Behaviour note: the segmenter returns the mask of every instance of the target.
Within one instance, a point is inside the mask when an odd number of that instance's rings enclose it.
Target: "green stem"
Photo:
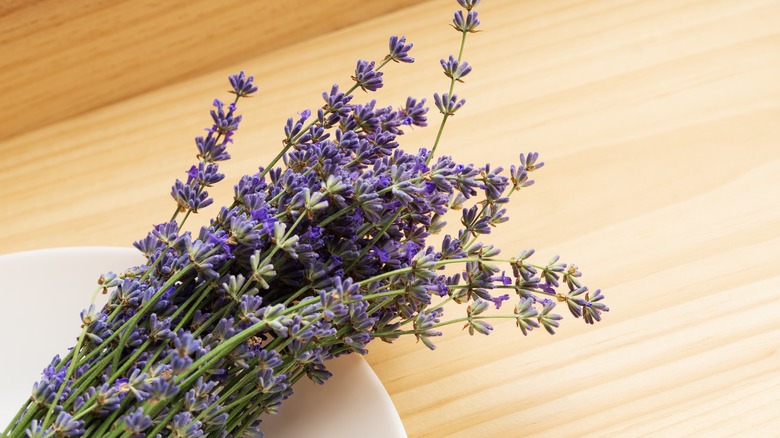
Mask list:
[[[234,308],[235,304],[234,303],[212,314],[207,321],[191,333],[195,337],[196,337],[212,324],[218,321]]]
[[[401,214],[403,210],[402,208],[399,208],[395,214],[384,226],[361,251],[357,258],[345,269],[345,273],[350,272],[353,267],[357,264],[359,260],[363,258],[367,253],[385,233],[389,228],[390,226],[394,224],[397,219]]]
[[[29,398],[22,406],[12,419],[8,425],[3,432],[1,436],[7,436],[12,429],[14,425],[19,419],[24,412],[30,407],[31,401]]]
[[[55,405],[56,407],[59,402],[66,385],[76,368],[82,346],[87,332],[89,328],[89,324],[85,324],[76,346],[74,349],[74,353],[64,379],[58,391],[54,400],[48,410],[43,422],[43,429],[46,429],[53,421],[52,414],[53,416]],[[90,302],[90,306],[93,306],[98,293],[104,288],[101,286],[94,291]]]
[[[368,315],[372,315],[375,312],[381,308],[382,308],[394,301],[395,296],[390,296],[380,303],[378,303],[371,307],[367,312]]]
[[[376,298],[389,297],[394,297],[406,291],[403,289],[395,289],[395,290],[365,295],[362,298],[364,301],[371,300]],[[345,304],[351,303],[350,301],[346,301]],[[368,312],[369,314],[372,312]]]
[[[448,120],[450,114],[444,114],[434,143],[432,147],[431,151],[426,161],[426,165],[430,163],[440,142],[443,130],[447,120]],[[467,32],[463,31],[458,56],[458,62],[460,63],[465,45],[465,43]],[[448,96],[448,98],[451,98],[456,80],[454,78],[451,78]]]
[[[484,202],[479,212],[465,229],[469,230],[481,218],[487,208],[488,204],[487,202]],[[468,248],[476,241],[477,237],[468,233],[464,233],[465,238],[467,238],[469,242],[463,242],[463,248]],[[514,192],[516,188],[514,185],[510,190],[506,196],[507,197],[511,196]]]
[[[224,353],[231,351],[243,342],[269,326],[266,321],[260,321],[243,330],[231,338],[224,341],[214,349],[195,361],[190,367],[190,372],[183,374],[178,382],[179,391],[186,391],[194,381],[210,368],[209,365],[214,361],[219,359],[224,356]],[[148,414],[152,416],[160,411],[168,404],[168,400],[163,400],[151,407]]]
[[[498,319],[517,319],[519,315],[493,315],[489,316],[471,316],[459,318],[439,323],[422,330],[417,330],[417,329],[402,331],[388,332],[374,333],[370,335],[373,337],[378,337],[391,336],[395,337],[399,335],[418,334],[428,330],[471,320]]]
[[[229,432],[238,427],[237,432],[232,436],[241,436],[256,418],[262,414],[263,405],[255,406],[251,399],[245,401],[241,408],[237,410],[240,414],[230,420],[226,429]],[[294,376],[290,378],[291,385],[293,385],[305,375],[304,371],[300,369]],[[251,403],[252,407],[247,409],[247,408]]]
[[[283,304],[287,306],[304,293],[309,289],[313,288],[312,287],[311,285],[307,285],[302,287],[297,291],[291,295],[285,300]]]
[[[18,424],[12,429],[11,438],[21,437],[25,435],[24,431],[29,423],[35,418],[35,414],[42,408],[37,404],[33,404],[27,414],[22,417]],[[3,436],[7,436],[5,431]],[[13,421],[9,426],[13,425]]]
[[[119,358],[126,342],[132,332],[132,328],[136,326],[138,321],[147,313],[168,288],[175,284],[182,277],[191,270],[194,269],[192,265],[187,265],[170,278],[152,297],[148,302],[138,308],[137,313],[132,316],[122,327],[111,335],[103,344],[118,334],[123,333],[115,349],[114,357],[112,365],[112,369],[116,369],[118,364]]]

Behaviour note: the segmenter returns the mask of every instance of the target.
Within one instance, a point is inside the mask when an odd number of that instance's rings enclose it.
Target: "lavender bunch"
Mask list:
[[[435,143],[412,154],[399,148],[398,138],[409,128],[428,126],[426,100],[410,98],[399,108],[380,106],[375,100],[353,103],[356,90],[371,92],[383,87],[383,68],[391,62],[413,62],[406,38],[391,37],[387,54],[380,62],[358,61],[348,90],[334,85],[322,95],[324,103],[315,112],[305,110],[285,123],[283,148],[270,164],[236,182],[232,204],[221,208],[210,224],[193,233],[182,228],[188,217],[213,203],[206,189],[224,179],[217,163],[230,158],[227,149],[242,120],[236,104],[257,91],[253,77],[240,73],[229,77],[235,100],[227,105],[216,99],[207,136],[196,138],[198,163],[188,169],[186,181],[176,180],[171,193],[177,205],[174,216],[134,244],[148,259],[145,264],[102,276],[95,294],[110,293],[108,304],[99,310],[93,304],[81,313],[82,333],[76,346],[64,357],[55,357],[3,435],[11,437],[91,436],[112,437],[177,436],[259,437],[262,416],[276,413],[302,377],[323,384],[330,376],[326,361],[344,354],[366,354],[373,339],[391,342],[401,336],[414,336],[431,350],[442,326],[461,323],[470,334],[490,334],[490,319],[512,318],[524,335],[539,327],[553,334],[562,317],[553,310],[563,302],[571,314],[591,324],[601,320],[603,294],[581,285],[579,269],[554,257],[546,263],[532,263],[533,250],[525,250],[512,257],[501,257],[500,250],[479,240],[505,221],[509,196],[533,184],[530,175],[544,165],[535,153],[522,154],[506,174],[504,168],[457,163],[452,157],[435,155],[446,121],[466,103],[453,90],[473,69],[462,57],[466,37],[480,26],[474,0],[457,0],[463,10],[456,12],[452,24],[462,38],[458,53],[440,61],[450,82],[447,92],[434,95],[434,104],[442,115]],[[434,245],[432,235],[442,232],[447,214],[459,214],[461,228]],[[465,306],[463,317],[444,318],[450,302]]]

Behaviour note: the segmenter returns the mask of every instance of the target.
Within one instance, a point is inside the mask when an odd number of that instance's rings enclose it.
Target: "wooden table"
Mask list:
[[[567,318],[555,337],[540,331],[524,338],[511,321],[498,323],[491,337],[469,337],[458,328],[447,330],[434,353],[411,340],[375,345],[366,358],[386,386],[411,437],[462,436],[778,436],[780,428],[780,2],[756,0],[724,1],[504,1],[481,3],[482,32],[469,36],[464,56],[475,69],[456,92],[469,101],[446,128],[441,148],[459,160],[508,166],[523,152],[538,150],[547,164],[536,176],[537,184],[512,201],[510,223],[489,236],[509,253],[532,247],[545,258],[557,253],[581,266],[586,284],[604,289],[611,312],[595,327]],[[347,84],[356,59],[382,57],[389,34],[406,35],[414,44],[414,65],[390,65],[379,100],[399,106],[407,95],[428,97],[447,88],[437,60],[457,50],[458,36],[448,25],[455,3],[435,1],[361,4],[357,1],[300,3],[272,10],[246,6],[177,0],[153,7],[142,2],[5,2],[0,7],[0,63],[2,67],[0,167],[0,253],[82,244],[127,246],[171,214],[170,185],[194,161],[193,137],[210,123],[207,113],[212,97],[226,97],[226,75],[243,69],[257,76],[261,95],[242,103],[243,124],[224,170],[231,181],[269,161],[279,151],[283,122],[298,111],[320,105],[320,93],[335,82]],[[408,150],[430,145],[436,129],[419,129],[401,139]],[[219,202],[229,202],[232,183],[213,190]]]

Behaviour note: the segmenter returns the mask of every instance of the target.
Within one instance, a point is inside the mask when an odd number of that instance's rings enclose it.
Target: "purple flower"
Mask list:
[[[230,155],[226,151],[227,141],[217,144],[217,140],[210,131],[206,138],[202,137],[196,137],[195,140],[199,153],[197,157],[205,162],[211,162],[224,161],[230,159]]]
[[[83,428],[85,423],[81,420],[72,420],[73,416],[65,412],[60,412],[57,416],[51,428],[54,435],[61,436],[70,437],[83,435],[85,431]]]
[[[443,68],[445,75],[459,82],[464,82],[460,79],[466,75],[471,72],[472,68],[466,61],[460,62],[455,58],[451,54],[448,60],[441,59],[440,62]]]
[[[349,103],[353,96],[343,94],[345,93],[339,91],[338,85],[334,84],[329,93],[323,91],[322,96],[326,103],[324,109],[333,115],[340,117],[344,117],[349,113],[350,109]],[[331,122],[330,125],[336,124],[335,122]]]
[[[34,418],[31,422],[29,428],[25,429],[25,433],[28,438],[41,438],[46,434],[42,426],[43,420],[39,421]]]
[[[425,105],[427,99],[422,99],[418,102],[415,98],[408,97],[405,106],[399,110],[404,117],[402,123],[406,125],[412,125],[420,127],[424,127],[427,126],[427,119],[426,114],[429,110]]]
[[[192,388],[184,395],[184,403],[187,410],[195,412],[207,409],[218,400],[219,396],[213,395],[214,390],[219,383],[215,381],[205,381],[201,375],[197,380]]]
[[[139,406],[138,408],[122,417],[122,421],[125,425],[125,429],[136,437],[145,436],[141,433],[152,426],[151,416],[145,415],[143,408]]]
[[[206,239],[206,243],[213,245],[213,247],[220,248],[226,258],[233,258],[232,249],[230,240],[230,236],[227,231],[221,230],[214,232],[209,228],[204,228],[203,230],[206,234],[205,241]]]
[[[283,364],[283,362],[278,352],[274,350],[262,350],[256,356],[257,360],[256,365],[259,369],[267,370],[271,370],[278,367]]]
[[[457,30],[461,32],[477,32],[476,28],[479,26],[480,22],[478,18],[478,11],[468,11],[465,19],[462,11],[457,11],[454,15],[454,17],[452,26]]]
[[[249,296],[245,295],[241,297],[240,304],[237,314],[240,320],[255,324],[261,320],[254,315],[260,307],[262,302],[262,298],[258,296]]]
[[[609,308],[604,304],[600,302],[604,297],[599,289],[598,289],[591,294],[584,296],[587,301],[587,306],[583,307],[583,318],[587,324],[593,324],[598,321],[601,321],[601,312],[609,311]]]
[[[226,113],[224,109],[224,103],[218,99],[214,99],[213,104],[216,109],[210,111],[210,114],[214,123],[213,127],[209,131],[224,135],[237,129],[242,118],[241,116],[235,116],[234,113],[236,109],[236,105],[232,103],[227,106],[228,110]]]
[[[271,369],[262,369],[256,372],[255,383],[262,393],[276,393],[284,391],[289,385],[285,375],[283,374],[275,376]]]
[[[389,42],[390,51],[386,59],[393,60],[391,61],[409,63],[414,62],[414,58],[408,56],[408,53],[414,45],[411,43],[406,45],[406,37],[391,36]]]
[[[457,95],[450,96],[446,93],[440,96],[437,92],[434,95],[435,106],[439,109],[441,113],[446,115],[451,116],[466,103],[464,98],[459,101]]]
[[[464,327],[468,329],[470,335],[474,335],[476,332],[487,336],[493,329],[492,325],[481,319],[474,319],[474,317],[484,312],[489,306],[486,302],[476,298],[467,309],[468,321]]]
[[[56,398],[56,395],[65,377],[65,371],[63,368],[61,375],[56,377],[51,376],[43,376],[39,381],[34,383],[31,398],[35,402],[41,404],[50,404],[54,402]]]
[[[304,132],[303,133],[305,121],[311,116],[311,111],[307,109],[301,112],[298,120],[296,121],[292,118],[288,118],[287,122],[284,129],[285,137],[284,144],[296,144],[304,143],[312,138]]]
[[[257,91],[258,87],[253,84],[254,76],[246,77],[244,71],[242,71],[237,74],[231,75],[229,76],[229,80],[233,90],[229,92],[234,93],[237,97],[251,97],[250,95]]]
[[[179,231],[178,224],[174,221],[170,221],[170,222],[159,224],[153,227],[151,234],[158,239],[162,243],[166,245],[171,244],[177,239]]]
[[[178,391],[178,387],[164,378],[162,375],[151,379],[146,382],[143,388],[144,391],[149,393],[149,399],[156,403],[173,397]]]
[[[113,331],[109,327],[107,323],[107,315],[102,313],[98,313],[92,323],[88,327],[85,333],[86,338],[91,342],[97,345],[101,344],[103,340],[112,335]]]
[[[149,396],[148,392],[144,390],[144,383],[148,376],[146,373],[142,373],[139,368],[135,368],[128,377],[118,379],[116,383],[119,392],[125,394],[131,392],[138,402],[143,401]]]
[[[357,105],[353,106],[352,117],[349,119],[344,127],[350,130],[355,130],[359,129],[366,133],[373,133],[378,131],[381,126],[380,121],[374,109],[376,102],[372,100],[372,101],[364,105]]]
[[[357,63],[354,76],[351,77],[360,88],[364,91],[375,91],[383,86],[382,79],[383,72],[374,71],[375,64],[373,61],[369,62],[360,59]]]
[[[200,186],[210,187],[224,179],[224,174],[218,172],[219,166],[214,163],[199,162],[197,166],[193,165],[188,172],[188,181],[197,181]]]
[[[90,387],[80,396],[75,399],[74,406],[74,410],[79,410],[90,401],[94,401],[95,405],[92,409],[93,412],[100,414],[106,414],[114,411],[119,408],[121,400],[125,395],[118,390],[118,385],[114,386],[109,386],[108,384],[104,384],[99,387]]]
[[[510,178],[512,183],[516,189],[527,187],[533,184],[534,180],[529,180],[528,175],[531,172],[544,166],[543,162],[537,162],[539,153],[535,153],[530,153],[526,156],[525,154],[520,154],[520,166],[516,166],[512,165],[510,168]]]
[[[422,311],[419,312],[413,322],[413,326],[415,330],[415,335],[419,341],[423,342],[425,346],[432,350],[436,348],[432,341],[429,339],[432,337],[442,336],[441,331],[434,330],[435,326],[439,323],[441,314],[439,310],[434,310],[430,312]]]
[[[203,423],[199,421],[194,421],[193,415],[189,412],[181,412],[181,413],[174,415],[172,422],[170,426],[172,430],[172,436],[183,438],[198,438],[204,436],[202,428]]]
[[[550,334],[554,334],[554,329],[559,327],[558,321],[562,319],[562,315],[550,313],[555,307],[555,303],[551,300],[547,299],[542,302],[544,307],[542,311],[539,315],[538,319],[541,324]]]
[[[175,183],[172,187],[171,195],[178,205],[181,212],[190,211],[193,213],[197,213],[199,209],[205,208],[213,203],[213,199],[209,198],[208,191],[202,191],[200,186],[196,183],[192,185],[188,185],[177,179]]]

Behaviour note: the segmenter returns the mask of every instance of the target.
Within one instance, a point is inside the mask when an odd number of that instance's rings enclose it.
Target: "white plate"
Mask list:
[[[55,354],[64,355],[79,333],[79,312],[88,305],[99,275],[112,270],[117,272],[143,261],[138,252],[130,248],[80,247],[25,252],[0,256],[0,351],[0,432],[5,428],[25,399],[30,396],[32,385]],[[371,437],[392,438],[406,436],[401,421],[384,387],[364,360],[356,355],[348,355],[327,363],[334,377],[322,387],[304,379],[296,385],[295,395],[285,402],[278,416],[268,417],[263,423],[266,438],[283,437]]]

